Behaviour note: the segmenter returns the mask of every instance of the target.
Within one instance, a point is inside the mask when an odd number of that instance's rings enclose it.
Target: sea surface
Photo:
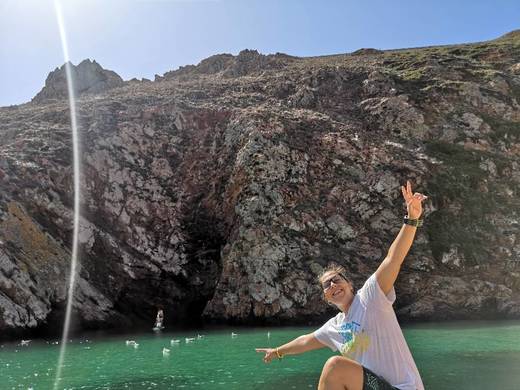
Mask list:
[[[268,364],[263,363],[261,354],[255,353],[255,348],[278,346],[302,334],[311,332],[316,328],[230,328],[226,329],[183,332],[152,332],[120,336],[97,336],[74,338],[68,342],[62,374],[58,389],[296,389],[312,389],[316,388],[323,363],[334,353],[327,348],[296,356],[288,356]],[[422,377],[427,390],[520,390],[520,321],[495,322],[426,323],[402,326]],[[60,345],[54,340],[32,340],[26,347],[13,342],[0,345],[0,389],[53,389]],[[186,342],[186,338],[194,340]]]

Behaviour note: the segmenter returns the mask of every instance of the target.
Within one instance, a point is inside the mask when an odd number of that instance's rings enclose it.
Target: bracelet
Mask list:
[[[275,351],[278,358],[278,359],[282,359],[283,358],[283,354],[279,354],[281,353],[279,351],[277,347],[275,350]]]
[[[423,219],[409,219],[406,215],[404,218],[404,224],[405,224],[416,227],[421,227],[423,224]]]

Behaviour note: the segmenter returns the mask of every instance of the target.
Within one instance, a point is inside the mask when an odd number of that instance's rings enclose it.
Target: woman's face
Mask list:
[[[324,294],[325,298],[328,302],[337,306],[348,302],[352,299],[353,295],[353,289],[350,283],[346,281],[344,277],[340,274],[332,271],[330,273],[326,273],[322,278],[322,287]]]

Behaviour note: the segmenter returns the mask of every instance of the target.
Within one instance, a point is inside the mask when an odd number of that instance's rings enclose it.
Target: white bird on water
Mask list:
[[[170,354],[170,349],[164,348],[163,347],[162,353],[164,357],[169,356]]]
[[[132,346],[136,344],[137,343],[133,340],[126,340],[126,345],[128,346]]]
[[[269,340],[271,335],[270,332],[267,332],[267,337]]]
[[[234,338],[238,336],[238,334],[233,332],[231,334],[232,339],[233,338]]]
[[[31,341],[32,340],[21,340],[20,346],[28,346]]]
[[[185,342],[188,343],[190,343],[194,341],[196,339],[194,338],[185,338]]]
[[[172,339],[170,342],[171,347],[172,346],[177,345],[181,342],[180,341],[179,339]]]

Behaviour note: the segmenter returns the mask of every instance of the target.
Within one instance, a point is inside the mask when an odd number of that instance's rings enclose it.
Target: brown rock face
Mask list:
[[[80,269],[73,310],[77,329],[152,324],[157,305],[164,306],[167,326],[208,321],[250,323],[309,323],[330,314],[314,281],[324,266],[333,260],[345,266],[358,286],[375,270],[401,226],[404,210],[398,185],[408,179],[429,196],[424,224],[398,278],[396,308],[402,319],[520,318],[520,254],[519,233],[520,79],[516,70],[520,60],[520,39],[514,34],[487,43],[306,58],[242,51],[238,56],[220,55],[156,78],[155,82],[130,81],[101,93],[80,95],[78,105],[81,145],[81,176]],[[18,332],[58,330],[65,303],[72,230],[73,179],[68,101],[36,98],[31,104],[0,109],[0,330],[4,336]]]
[[[72,77],[74,81],[73,84],[76,96],[86,94],[93,94],[100,93],[119,86],[123,85],[123,80],[115,72],[103,69],[96,61],[85,60],[76,66],[69,63]],[[56,69],[49,74],[45,83],[45,87],[33,98],[33,102],[40,103],[52,99],[64,99],[68,98],[68,91],[66,73],[66,63],[61,67]]]

